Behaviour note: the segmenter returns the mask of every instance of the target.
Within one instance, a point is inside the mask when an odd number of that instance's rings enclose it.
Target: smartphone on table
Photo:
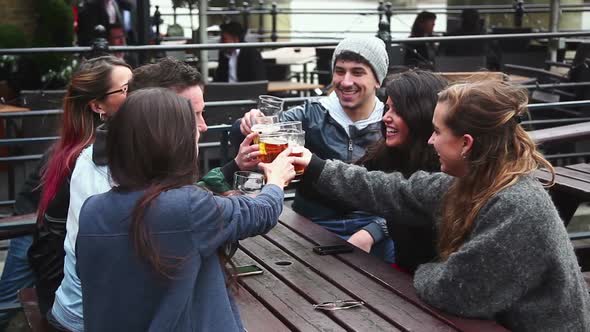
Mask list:
[[[253,265],[248,265],[240,266],[236,267],[236,276],[238,277],[242,277],[254,275],[258,275],[263,273],[262,269],[256,265],[252,264]]]
[[[341,254],[345,253],[349,253],[353,251],[353,247],[350,245],[346,244],[343,244],[339,245],[333,245],[317,246],[313,248],[313,250],[316,254],[323,255]]]

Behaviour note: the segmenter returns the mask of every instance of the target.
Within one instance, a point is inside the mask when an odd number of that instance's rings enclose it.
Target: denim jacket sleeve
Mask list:
[[[283,207],[283,191],[275,185],[266,185],[257,197],[240,196],[224,197],[214,196],[209,193],[204,197],[202,190],[193,190],[188,198],[189,214],[194,244],[202,255],[207,256],[212,254],[226,242],[232,242],[268,232],[277,222]]]

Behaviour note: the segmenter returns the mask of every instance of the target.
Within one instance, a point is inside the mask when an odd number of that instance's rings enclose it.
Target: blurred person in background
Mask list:
[[[411,67],[418,67],[424,69],[434,69],[434,64],[436,51],[434,44],[430,42],[424,42],[420,43],[413,43],[406,45],[406,50],[404,58],[404,65]],[[436,19],[436,15],[432,12],[424,11],[418,14],[412,26],[410,38],[431,37],[432,38]]]
[[[224,49],[219,51],[218,63],[218,67],[213,78],[215,82],[228,82],[232,83],[236,82],[255,81],[266,80],[267,76],[264,63],[260,53],[256,48],[238,48],[234,49]],[[220,25],[221,33],[221,43],[238,43],[243,42],[245,33],[244,29],[239,22],[231,21]]]

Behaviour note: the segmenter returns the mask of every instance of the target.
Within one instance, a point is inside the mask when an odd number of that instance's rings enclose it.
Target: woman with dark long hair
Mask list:
[[[420,43],[411,43],[406,46],[406,51],[404,54],[404,65],[411,67],[417,67],[425,69],[434,69],[434,63],[436,52],[434,44],[430,42],[424,42]],[[433,34],[436,18],[436,14],[426,11],[421,11],[416,17],[411,29],[410,38],[431,37]]]
[[[437,259],[419,266],[414,275],[414,285],[418,294],[425,302],[444,311],[461,316],[494,319],[513,331],[590,331],[590,297],[565,228],[548,194],[532,173],[539,167],[544,167],[554,174],[553,166],[537,151],[534,143],[519,123],[519,119],[527,110],[528,96],[527,91],[499,81],[485,81],[476,83],[453,85],[440,93],[433,119],[434,131],[429,141],[438,154],[442,173],[417,172],[406,180],[401,173],[368,172],[364,168],[335,161],[323,161],[305,150],[303,158],[296,158],[296,163],[307,165],[303,182],[314,185],[320,192],[387,218],[388,222],[429,225],[437,230]]]
[[[225,243],[265,233],[275,225],[282,210],[283,188],[295,175],[289,148],[281,154],[270,164],[259,164],[265,173],[266,184],[256,197],[239,196],[225,197],[216,196],[194,184],[198,178],[198,134],[194,111],[187,100],[168,90],[152,88],[133,92],[110,123],[107,139],[107,156],[110,173],[115,187],[108,192],[90,197],[82,206],[77,245],[77,267],[82,286],[84,331],[244,331],[227,285],[228,280],[221,248]]]
[[[407,178],[418,170],[430,171],[436,171],[440,169],[440,165],[434,149],[428,143],[428,139],[433,132],[432,119],[438,97],[438,93],[446,87],[447,83],[445,79],[430,72],[419,70],[413,70],[391,75],[386,79],[386,111],[383,117],[383,138],[369,148],[366,155],[357,162],[370,170],[377,170],[387,172],[400,172]],[[431,227],[400,225],[402,224],[388,222],[388,233],[393,240],[395,248],[395,264],[412,272],[420,264],[431,260],[435,255],[434,245],[435,241],[434,231]],[[348,241],[366,251],[370,250],[374,243],[387,233],[381,234],[374,231],[361,230],[351,236]]]
[[[445,79],[430,72],[419,70],[412,70],[390,75],[386,80],[386,92],[387,96],[385,113],[383,117],[383,138],[369,148],[366,155],[356,163],[361,164],[371,170],[394,171],[400,172],[407,176],[419,170],[437,170],[439,166],[438,159],[432,147],[428,143],[428,139],[433,131],[432,118],[438,97],[438,93],[446,87],[447,83]]]
[[[105,119],[115,113],[126,97],[127,85],[132,75],[130,67],[123,60],[110,56],[104,56],[83,62],[73,76],[68,86],[63,102],[63,113],[59,140],[50,149],[48,160],[42,170],[41,179],[41,194],[38,210],[38,230],[28,254],[32,266],[35,273],[40,307],[43,313],[47,312],[53,302],[56,290],[63,279],[65,227],[69,203],[69,183],[71,174],[80,152],[94,141],[97,126]]]

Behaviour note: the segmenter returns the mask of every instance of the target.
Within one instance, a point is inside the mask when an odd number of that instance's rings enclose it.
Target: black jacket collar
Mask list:
[[[107,130],[108,128],[107,123],[104,123],[96,128],[96,132],[95,139],[93,146],[93,153],[92,158],[95,165],[100,166],[107,166],[106,143]]]

